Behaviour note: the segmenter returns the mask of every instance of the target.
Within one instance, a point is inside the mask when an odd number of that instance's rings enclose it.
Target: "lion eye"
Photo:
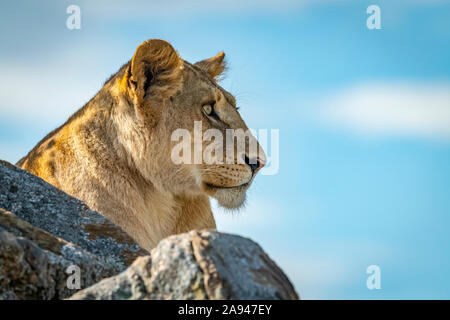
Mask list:
[[[208,115],[211,115],[213,112],[213,106],[211,104],[207,104],[203,106],[203,108],[204,112]]]
[[[202,106],[204,112],[208,117],[213,119],[216,121],[221,121],[220,117],[217,114],[214,109],[215,103],[214,101],[211,102],[206,104]]]

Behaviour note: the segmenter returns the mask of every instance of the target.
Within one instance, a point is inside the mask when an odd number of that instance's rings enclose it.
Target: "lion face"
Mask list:
[[[212,58],[191,64],[181,59],[169,43],[161,40],[148,40],[139,46],[130,64],[123,77],[117,81],[128,107],[122,108],[122,121],[134,121],[135,132],[125,132],[126,139],[132,139],[134,143],[129,143],[132,160],[140,171],[162,192],[168,192],[174,195],[191,195],[206,194],[217,199],[220,205],[230,209],[239,207],[245,202],[246,193],[259,169],[263,167],[266,161],[264,151],[250,132],[238,111],[234,97],[228,92],[218,85],[216,81],[225,68],[223,52]]]

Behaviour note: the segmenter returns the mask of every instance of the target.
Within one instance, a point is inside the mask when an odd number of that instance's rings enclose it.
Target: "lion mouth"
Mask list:
[[[214,189],[230,189],[245,188],[249,186],[250,185],[250,181],[245,183],[244,183],[240,185],[230,187],[224,186],[220,186],[214,185],[210,183],[204,183],[204,184],[207,188]]]

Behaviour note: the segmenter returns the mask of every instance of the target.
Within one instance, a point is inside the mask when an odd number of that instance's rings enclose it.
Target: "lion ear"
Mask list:
[[[142,43],[137,49],[131,61],[129,82],[135,91],[140,102],[148,95],[157,95],[162,98],[171,96],[178,88],[181,82],[182,60],[172,46],[168,42],[157,39],[151,39]]]
[[[196,63],[194,64],[209,74],[212,78],[217,80],[223,73],[226,68],[225,56],[225,52],[221,52],[215,56],[211,58],[200,61]]]

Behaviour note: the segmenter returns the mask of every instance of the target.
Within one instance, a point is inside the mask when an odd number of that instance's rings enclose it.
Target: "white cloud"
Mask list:
[[[106,45],[95,45],[89,42],[89,49],[93,52],[92,55],[86,55],[85,48],[61,48],[45,57],[20,61],[11,61],[5,60],[0,62],[0,111],[0,117],[14,121],[33,123],[38,126],[43,122],[56,124],[64,121],[93,97],[102,86],[102,82],[111,74],[103,64],[99,63],[102,55],[106,56],[111,48]]]
[[[102,1],[81,1],[81,7],[85,4],[89,6],[91,12],[110,18],[119,19],[127,19],[128,16],[133,18],[155,16],[155,17],[178,16],[182,15],[184,17],[191,15],[201,14],[214,12],[218,14],[233,12],[253,12],[255,11],[288,12],[305,4],[310,4],[315,1],[309,0],[282,0],[278,1],[266,0],[250,0],[244,1],[238,0],[220,1],[198,0],[194,3],[189,1],[175,0],[169,0],[162,2],[155,1],[141,2],[129,2],[124,7],[122,1]],[[330,0],[319,0],[322,2],[326,2]]]
[[[433,138],[450,140],[450,84],[425,85],[396,83],[373,83],[353,87],[330,96],[323,103],[322,108],[318,108],[322,119],[333,126],[350,130],[359,134],[373,136],[389,136],[396,135]]]
[[[86,102],[93,94],[92,88],[88,85],[82,88],[70,84],[70,80],[62,78],[56,73],[46,73],[45,77],[36,73],[20,73],[16,69],[15,72],[8,72],[0,76],[0,83],[2,86],[0,93],[0,115],[5,118],[14,119],[19,119],[23,121],[30,121],[34,120],[43,121],[63,121]]]

